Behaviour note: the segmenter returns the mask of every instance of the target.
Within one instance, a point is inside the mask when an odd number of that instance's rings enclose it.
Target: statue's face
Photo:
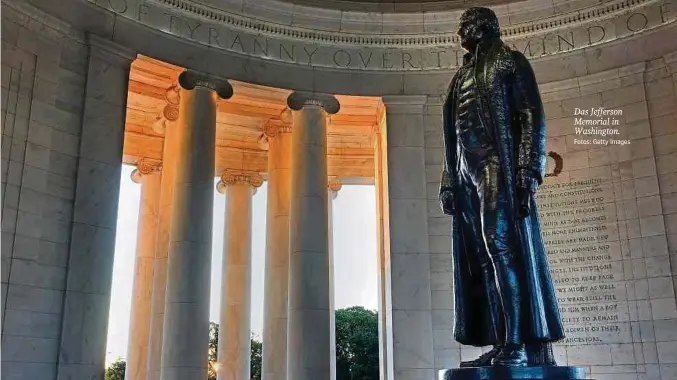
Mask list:
[[[459,26],[458,33],[462,47],[470,52],[474,52],[476,47],[482,40],[496,37],[500,37],[500,30],[497,17],[491,9],[480,7],[473,7],[466,10],[461,16]]]
[[[461,44],[462,47],[470,52],[474,52],[477,45],[481,40],[483,36],[483,32],[474,18],[462,18],[457,34],[459,35]]]

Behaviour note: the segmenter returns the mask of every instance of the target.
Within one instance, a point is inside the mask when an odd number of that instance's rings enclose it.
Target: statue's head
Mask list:
[[[500,31],[498,19],[496,15],[491,9],[483,7],[473,7],[466,10],[461,16],[459,26],[458,34],[460,38],[462,47],[471,52],[473,52],[478,44],[483,40],[492,39],[500,37]]]

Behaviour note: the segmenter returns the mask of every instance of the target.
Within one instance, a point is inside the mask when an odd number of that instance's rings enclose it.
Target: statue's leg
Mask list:
[[[494,275],[493,268],[489,255],[484,246],[478,243],[483,241],[481,222],[479,198],[476,189],[472,183],[468,181],[462,188],[462,202],[463,206],[460,211],[460,216],[463,220],[467,235],[476,242],[477,252],[472,252],[475,257],[472,257],[473,267],[477,269],[481,274],[482,286],[487,298],[489,308],[487,313],[490,333],[490,340],[498,342],[502,340],[503,334],[503,324],[499,298]],[[459,367],[477,367],[490,366],[493,358],[499,353],[501,346],[497,344],[488,352],[481,355],[475,359],[461,362]]]
[[[481,267],[482,282],[488,302],[488,327],[492,340],[497,342],[501,342],[504,336],[503,319],[498,292],[495,279],[493,266],[489,260],[486,260]],[[495,344],[491,350],[481,355],[476,359],[468,361],[464,361],[460,363],[460,367],[480,367],[491,366],[492,359],[497,356],[502,348],[501,344]]]
[[[505,323],[505,334],[504,345],[500,352],[492,361],[492,365],[526,366],[527,358],[521,331],[521,305],[520,280],[518,268],[513,257],[514,248],[513,243],[513,229],[510,219],[510,204],[497,159],[490,156],[484,171],[484,178],[481,195],[482,230],[487,250],[490,255],[493,265]]]
[[[484,288],[489,305],[488,315],[490,324],[491,337],[493,341],[499,342],[503,342],[503,338],[505,334],[504,322],[502,312],[502,308],[493,267],[492,262],[488,261],[482,267],[482,275]]]

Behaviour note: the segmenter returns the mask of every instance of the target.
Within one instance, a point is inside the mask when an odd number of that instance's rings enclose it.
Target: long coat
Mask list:
[[[487,42],[486,53],[478,56],[474,68],[477,97],[482,121],[497,143],[497,149],[509,197],[513,202],[511,217],[516,228],[517,259],[521,259],[522,275],[522,307],[523,335],[526,342],[555,341],[563,338],[564,334],[548,264],[535,202],[532,196],[530,216],[521,219],[516,216],[516,188],[523,183],[525,173],[529,173],[539,184],[543,181],[545,169],[545,121],[542,103],[532,68],[522,53],[510,49],[499,39]],[[486,324],[488,320],[488,301],[478,270],[474,269],[468,255],[474,253],[477,242],[470,236],[465,236],[462,218],[454,216],[452,226],[452,251],[454,263],[455,322],[454,337],[461,344],[483,346],[499,343]],[[441,191],[454,189],[458,183],[455,119],[456,95],[454,91],[459,74],[451,82],[449,95],[445,104],[443,134],[445,153]],[[456,204],[457,213],[462,205]]]

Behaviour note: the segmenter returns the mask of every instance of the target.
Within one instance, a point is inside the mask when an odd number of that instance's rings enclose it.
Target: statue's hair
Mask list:
[[[471,7],[462,14],[460,19],[460,23],[469,22],[478,26],[478,28],[484,32],[485,36],[490,38],[495,37],[500,37],[500,31],[499,22],[497,17],[493,10],[485,7]]]

